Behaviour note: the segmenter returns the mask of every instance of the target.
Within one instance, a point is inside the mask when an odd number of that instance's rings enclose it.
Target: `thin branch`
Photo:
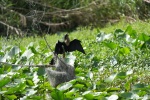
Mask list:
[[[23,68],[23,66],[36,67],[55,67],[55,65],[28,65],[16,64],[12,64],[5,62],[0,62],[0,64],[13,66],[22,66]]]

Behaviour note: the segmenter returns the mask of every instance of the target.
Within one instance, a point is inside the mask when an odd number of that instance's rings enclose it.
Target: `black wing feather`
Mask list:
[[[67,48],[68,50],[66,51],[71,52],[76,50],[85,54],[85,52],[81,44],[81,41],[77,39],[73,39],[75,40],[72,40]]]

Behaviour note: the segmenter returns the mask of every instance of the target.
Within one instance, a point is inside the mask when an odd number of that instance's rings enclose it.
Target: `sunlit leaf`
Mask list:
[[[15,64],[19,64],[17,63],[22,60],[22,58],[26,57],[24,58],[28,59],[34,55],[30,49],[27,49],[16,62]]]
[[[17,97],[16,95],[6,95],[6,99],[7,97],[9,100],[13,100],[18,98]]]
[[[112,34],[107,34],[103,32],[101,32],[97,35],[96,39],[98,43],[99,42],[103,41],[107,39],[110,39],[112,36]]]
[[[34,95],[37,91],[38,90],[31,89],[26,90],[29,91],[25,94],[28,96]]]
[[[114,32],[115,37],[120,38],[124,38],[125,36],[125,35],[124,31],[120,29],[116,29]]]
[[[116,58],[117,57],[112,57],[112,59],[110,61],[111,66],[113,66],[117,64],[118,62]]]
[[[85,94],[84,97],[85,98],[88,100],[93,100],[94,98],[93,94],[87,93],[89,94]]]
[[[103,44],[111,49],[116,49],[118,45],[116,43],[112,42],[106,42]]]
[[[65,57],[65,62],[70,65],[74,66],[74,61],[75,63],[76,56],[75,56],[70,53],[69,52],[69,56],[68,54],[66,58]]]
[[[127,47],[126,47],[119,49],[119,50],[121,54],[126,55],[130,53],[130,49]]]
[[[144,41],[148,41],[150,38],[149,36],[143,33],[139,35],[141,36],[138,37],[138,40]]]
[[[72,97],[75,93],[76,92],[68,91],[70,92],[66,92],[65,95],[67,98],[72,98]]]
[[[128,26],[126,30],[125,29],[125,33],[129,34],[132,38],[136,38],[137,36],[137,34],[135,30],[133,30],[131,26]]]
[[[38,54],[39,54],[37,50],[36,51],[35,47],[31,46],[33,47],[29,47],[29,49],[33,52],[31,53]]]
[[[84,87],[84,85],[82,84],[77,84],[72,87],[79,88],[80,89]]]
[[[72,84],[68,82],[62,85],[63,86],[58,87],[58,90],[64,91],[70,89],[68,88],[72,87]]]
[[[122,89],[114,87],[111,87],[106,90],[108,92],[120,91]]]
[[[116,74],[112,74],[112,75],[105,79],[105,82],[109,83],[113,82],[117,75],[117,72]]]
[[[90,72],[86,75],[92,80],[93,78],[93,74],[94,73]]]
[[[34,86],[34,85],[33,81],[28,79],[27,81],[26,79],[26,83],[30,86]]]
[[[10,78],[6,77],[1,80],[0,81],[0,88],[1,88],[7,84],[11,81]]]
[[[131,69],[127,71],[126,74],[126,75],[130,75],[133,74],[133,70]]]
[[[106,99],[109,100],[118,100],[119,96],[118,98],[118,95],[111,95],[111,96]]]

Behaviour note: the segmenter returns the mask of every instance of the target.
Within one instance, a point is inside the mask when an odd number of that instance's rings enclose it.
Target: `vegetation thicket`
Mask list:
[[[150,35],[149,6],[148,0],[81,0],[59,0],[59,3],[54,0],[0,0],[0,34],[3,35],[0,39],[0,100],[14,100],[18,99],[23,100],[93,100],[146,100],[150,99]],[[52,58],[53,54],[49,47],[49,45],[53,51],[55,44],[58,40],[61,40],[66,32],[62,32],[62,29],[68,31],[75,28],[75,30],[70,32],[69,35],[71,40],[75,38],[80,39],[86,55],[76,51],[66,54],[67,64],[74,64],[76,78],[68,82],[60,84],[54,88],[49,82],[45,70],[46,66]],[[46,34],[47,33],[56,33],[52,35]],[[20,34],[19,37],[15,36],[16,34]],[[40,35],[44,33],[44,38]],[[29,37],[22,37],[27,36]]]
[[[114,23],[118,22],[120,18],[120,17],[124,16],[125,17],[129,20],[133,20],[140,19],[144,20],[150,17],[150,8],[149,4],[150,5],[148,0],[119,0],[121,1],[115,0],[63,0],[58,0],[60,1],[52,0],[18,0],[12,0],[14,1],[7,0],[5,0],[0,1],[0,23],[1,35],[8,36],[12,34],[15,34],[23,36],[30,36],[34,34],[38,34],[42,36],[43,32],[50,33],[54,33],[62,31],[70,31],[75,29],[76,27],[81,26],[88,26],[90,25],[92,27],[105,26],[107,22]]]

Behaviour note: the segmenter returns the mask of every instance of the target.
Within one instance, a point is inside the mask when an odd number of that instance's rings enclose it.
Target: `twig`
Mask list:
[[[23,68],[23,66],[36,67],[55,67],[55,65],[28,65],[16,64],[12,64],[5,62],[0,62],[0,64],[13,66],[22,66]]]

